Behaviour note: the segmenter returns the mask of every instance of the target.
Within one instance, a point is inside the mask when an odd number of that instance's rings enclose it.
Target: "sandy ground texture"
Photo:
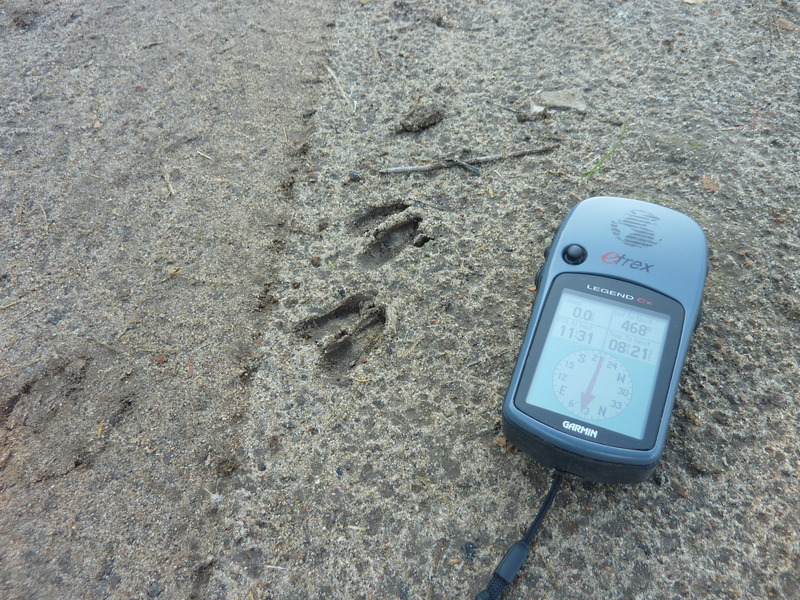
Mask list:
[[[800,5],[795,1],[549,1],[145,2],[2,2],[0,17],[0,597],[9,599],[112,598],[295,600],[314,598],[405,599],[470,598],[482,588],[507,546],[522,534],[549,484],[550,472],[507,445],[500,430],[500,407],[535,294],[533,279],[553,229],[577,201],[595,195],[628,196],[660,203],[691,215],[707,232],[711,256],[703,321],[693,340],[663,461],[650,481],[632,486],[590,484],[569,476],[508,599],[664,598],[800,598],[798,447],[798,197],[800,193]],[[428,172],[381,174],[380,169],[501,155],[473,170],[459,165]]]

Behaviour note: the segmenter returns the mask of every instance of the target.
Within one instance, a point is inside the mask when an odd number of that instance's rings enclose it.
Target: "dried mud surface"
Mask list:
[[[505,598],[795,598],[800,596],[798,449],[798,168],[800,161],[800,6],[795,2],[515,1],[473,2],[397,1],[218,3],[202,0],[188,4],[7,2],[0,4],[0,459],[0,597],[7,598],[465,599],[480,591],[508,545],[522,534],[548,486],[550,473],[506,444],[499,429],[501,403],[535,295],[534,276],[553,229],[577,201],[595,195],[629,196],[664,204],[695,217],[707,233],[711,258],[704,313],[685,369],[665,457],[651,480],[635,486],[600,485],[567,478],[527,563]],[[502,160],[425,172],[382,174],[381,169],[500,155]]]

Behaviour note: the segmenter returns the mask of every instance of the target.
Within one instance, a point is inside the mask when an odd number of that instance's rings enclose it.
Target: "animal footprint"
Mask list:
[[[360,356],[372,348],[378,340],[386,322],[386,311],[384,306],[376,304],[374,291],[350,296],[335,308],[325,314],[307,319],[300,324],[299,330],[302,335],[316,342],[321,351],[323,364],[331,368],[348,368],[354,366]]]
[[[418,231],[423,217],[408,210],[408,206],[404,204],[396,204],[382,207],[375,207],[354,221],[354,226],[361,228],[381,218],[386,217],[371,232],[369,241],[364,248],[358,260],[361,265],[370,268],[377,268],[398,256],[405,247],[412,245],[419,247],[430,241],[430,237]]]
[[[365,232],[388,218],[403,212],[410,206],[406,203],[398,202],[389,204],[371,207],[359,215],[352,219],[351,224],[352,228]]]

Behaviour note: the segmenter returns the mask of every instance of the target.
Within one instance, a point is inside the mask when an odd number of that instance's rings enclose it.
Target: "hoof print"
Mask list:
[[[350,296],[332,310],[322,315],[310,318],[301,323],[299,330],[306,337],[316,342],[321,352],[321,363],[327,367],[334,368],[349,368],[355,365],[360,357],[376,344],[386,323],[386,311],[384,306],[375,304],[375,293],[363,293]]]
[[[425,244],[419,242],[418,231],[422,218],[416,215],[409,215],[404,218],[397,220],[390,225],[380,227],[372,234],[372,240],[367,244],[358,260],[364,266],[370,268],[376,268],[393,259],[405,248],[410,245]]]
[[[390,217],[404,212],[410,205],[402,202],[396,202],[372,207],[353,218],[351,222],[351,227],[362,232],[366,232],[371,228]]]

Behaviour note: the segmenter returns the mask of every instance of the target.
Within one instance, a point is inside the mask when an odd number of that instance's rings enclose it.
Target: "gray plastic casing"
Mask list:
[[[658,205],[637,200],[617,197],[593,197],[579,203],[572,209],[555,234],[546,261],[537,277],[539,281],[531,317],[505,399],[502,412],[504,434],[511,443],[543,464],[595,481],[615,483],[634,483],[646,480],[660,461],[668,433],[669,422],[691,337],[699,321],[707,267],[707,244],[704,232],[695,221],[683,213]],[[685,311],[677,353],[654,447],[644,450],[613,447],[577,437],[540,422],[519,410],[514,403],[526,361],[539,359],[529,353],[545,303],[554,280],[562,273],[592,274],[631,282],[654,290],[677,301]],[[576,244],[585,249],[586,259],[579,264],[569,264],[563,257],[565,249]]]

